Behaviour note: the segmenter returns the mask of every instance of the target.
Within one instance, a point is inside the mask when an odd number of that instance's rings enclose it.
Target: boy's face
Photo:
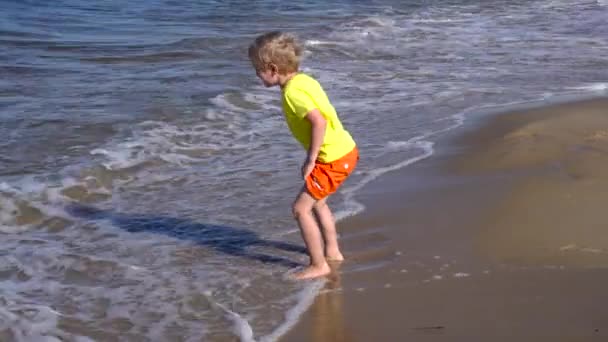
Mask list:
[[[271,87],[279,85],[279,79],[278,72],[275,71],[274,68],[267,68],[264,70],[256,70],[256,75],[262,80],[263,84],[267,87]]]

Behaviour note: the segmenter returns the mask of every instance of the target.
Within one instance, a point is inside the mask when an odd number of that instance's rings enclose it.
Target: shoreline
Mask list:
[[[608,98],[595,98],[572,101],[556,100],[539,105],[508,107],[479,118],[475,117],[442,139],[434,156],[382,176],[366,186],[358,199],[368,208],[365,212],[339,222],[339,231],[348,260],[334,273],[309,309],[292,329],[279,340],[286,341],[339,341],[398,340],[406,337],[432,341],[447,336],[482,336],[496,340],[509,334],[533,341],[555,340],[563,334],[550,334],[551,322],[562,322],[561,333],[591,340],[608,336],[608,331],[586,326],[581,320],[589,309],[597,313],[590,316],[592,321],[608,316],[608,310],[594,304],[595,295],[601,295],[597,279],[608,280],[608,274],[600,268],[608,265],[608,253],[597,253],[598,248],[569,243],[550,249],[543,247],[544,255],[535,249],[537,244],[547,244],[543,236],[559,235],[544,228],[527,227],[515,231],[521,236],[527,229],[538,230],[537,239],[525,244],[526,248],[517,248],[522,240],[508,238],[509,227],[523,224],[507,218],[518,217],[526,207],[514,205],[538,192],[532,184],[545,177],[549,165],[561,156],[549,137],[569,137],[560,151],[567,153],[570,145],[587,136],[583,126],[574,134],[567,134],[575,116],[593,120],[594,130],[604,124],[608,133],[608,119],[604,122],[602,113],[608,114]],[[568,301],[559,297],[561,290],[552,284],[564,282],[585,293]],[[537,154],[527,153],[537,142],[539,136],[548,137]],[[488,322],[492,306],[505,309],[494,315],[500,321]],[[487,229],[493,219],[504,223],[500,229]],[[593,131],[589,136],[596,144],[605,137]],[[535,197],[528,205],[539,207],[537,201],[556,202]],[[544,311],[534,304],[539,297],[548,308]],[[387,318],[375,323],[368,318],[378,314]],[[517,303],[535,315],[521,313]],[[592,238],[600,232],[596,229],[588,232]],[[572,312],[566,315],[563,307],[569,307]],[[545,184],[549,190],[557,184]],[[513,150],[509,159],[503,156]],[[473,322],[486,322],[484,327]],[[550,190],[546,195],[555,196]]]

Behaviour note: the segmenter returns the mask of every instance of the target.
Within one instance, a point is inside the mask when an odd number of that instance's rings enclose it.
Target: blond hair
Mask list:
[[[248,48],[249,57],[255,69],[259,71],[263,71],[267,69],[271,63],[276,65],[280,74],[285,74],[298,71],[302,53],[302,49],[294,35],[278,31],[268,32],[257,37],[253,43]]]

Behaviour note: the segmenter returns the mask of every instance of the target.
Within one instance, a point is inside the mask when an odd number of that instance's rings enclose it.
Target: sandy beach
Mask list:
[[[348,260],[328,279],[326,287],[297,326],[284,337],[282,341],[437,341],[446,339],[460,341],[605,341],[608,337],[608,296],[605,289],[608,278],[608,240],[605,204],[608,200],[608,113],[608,99],[593,99],[566,103],[537,105],[532,108],[511,110],[482,119],[469,120],[459,132],[439,142],[432,157],[370,183],[360,198],[367,208],[364,213],[340,222],[341,241]]]

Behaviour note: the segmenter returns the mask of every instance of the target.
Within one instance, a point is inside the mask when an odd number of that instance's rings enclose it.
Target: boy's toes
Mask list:
[[[330,274],[331,270],[329,265],[325,264],[320,266],[312,266],[312,265],[307,267],[303,270],[293,275],[293,278],[297,280],[302,280],[318,278]]]

